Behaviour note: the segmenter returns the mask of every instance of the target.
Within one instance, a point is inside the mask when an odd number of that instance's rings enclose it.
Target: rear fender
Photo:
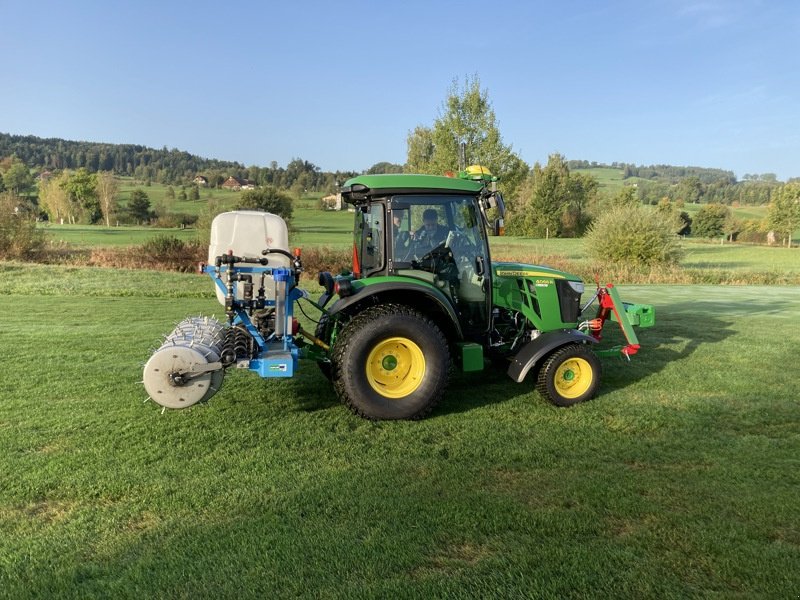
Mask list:
[[[595,338],[575,330],[560,330],[544,333],[524,345],[513,358],[507,372],[510,377],[518,383],[523,381],[531,369],[541,360],[557,348],[567,344],[576,343],[599,343]]]
[[[351,296],[339,299],[330,308],[328,312],[332,316],[342,313],[347,314],[354,314],[369,306],[385,303],[392,303],[405,304],[416,308],[426,313],[430,313],[432,309],[449,317],[449,323],[437,323],[446,333],[452,333],[458,341],[463,339],[463,334],[456,311],[448,299],[443,293],[432,286],[413,283],[400,283],[395,281],[371,284],[364,286]]]

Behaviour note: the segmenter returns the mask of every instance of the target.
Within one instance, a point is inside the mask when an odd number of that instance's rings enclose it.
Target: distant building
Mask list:
[[[326,210],[342,210],[342,198],[340,193],[335,193],[321,198],[322,207]]]
[[[206,187],[208,184],[208,180],[205,176],[199,175],[198,175],[194,178],[193,182],[194,184],[199,186]]]
[[[255,182],[253,180],[245,179],[240,179],[230,176],[221,186],[222,188],[234,191],[247,190],[252,190],[256,188]]]
[[[235,178],[231,176],[221,184],[221,188],[234,191],[238,191],[242,189],[242,182]]]

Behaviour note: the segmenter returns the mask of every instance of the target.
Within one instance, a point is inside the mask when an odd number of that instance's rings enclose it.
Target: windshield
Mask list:
[[[397,196],[391,201],[392,211],[394,251],[394,261],[402,263],[420,260],[424,255],[441,246],[451,249],[455,259],[465,257],[470,260],[477,254],[484,255],[484,236],[473,196],[421,196]]]
[[[395,272],[407,276],[417,277],[433,283],[448,296],[458,308],[460,318],[465,331],[479,332],[485,331],[488,323],[489,300],[488,269],[489,259],[487,243],[475,196],[439,195],[405,195],[392,197],[388,204],[391,212],[392,265]]]

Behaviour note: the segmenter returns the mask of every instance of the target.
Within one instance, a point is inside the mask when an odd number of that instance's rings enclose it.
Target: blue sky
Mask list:
[[[503,137],[529,164],[557,151],[572,159],[717,167],[743,174],[773,172],[781,179],[800,175],[800,3],[791,1],[648,0],[609,2],[420,2],[280,2],[232,0],[226,2],[114,1],[35,2],[0,0],[0,52],[5,58],[0,77],[0,132],[176,148],[204,156],[261,165],[302,157],[327,170],[362,170],[379,161],[405,162],[407,133],[419,124],[431,125],[454,78],[477,75],[489,94]]]

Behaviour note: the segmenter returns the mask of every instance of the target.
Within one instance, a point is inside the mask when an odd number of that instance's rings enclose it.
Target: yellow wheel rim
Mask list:
[[[555,374],[555,388],[559,395],[565,398],[572,399],[577,398],[584,394],[589,390],[594,378],[594,373],[591,365],[584,359],[575,357],[564,361],[558,368]]]
[[[405,337],[392,337],[378,343],[369,354],[366,365],[366,374],[368,382],[375,391],[385,397],[394,399],[403,398],[414,392],[421,384],[424,378],[426,367],[425,358],[421,349],[416,343]]]

